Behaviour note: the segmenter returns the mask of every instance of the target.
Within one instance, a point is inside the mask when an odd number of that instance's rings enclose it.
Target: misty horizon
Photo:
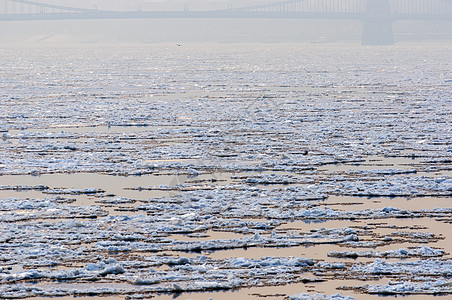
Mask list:
[[[149,19],[125,20],[77,20],[0,22],[0,31],[1,43],[113,43],[123,43],[134,42],[138,43],[177,42],[254,42],[274,43],[284,42],[335,43],[359,43],[362,36],[363,25],[359,21],[329,20],[315,20],[241,19],[237,20],[213,19]],[[393,29],[396,42],[452,42],[452,35],[449,22],[401,22],[393,22]]]
[[[327,20],[292,18],[260,18],[256,19],[244,18],[193,18],[160,18],[138,19],[126,18],[122,19],[84,20],[42,20],[4,21],[0,23],[1,44],[16,43],[136,43],[186,42],[256,42],[271,43],[292,42],[315,43],[352,43],[359,42],[363,35],[363,22],[359,20]],[[106,11],[145,11],[212,10],[231,9],[279,2],[274,0],[216,1],[208,0],[139,0],[127,1],[85,0],[80,1],[68,0],[62,1],[42,0],[40,3]],[[451,22],[446,20],[430,21],[417,20],[413,21],[403,20],[396,20],[386,25],[392,27],[395,42],[452,42]],[[4,0],[0,0],[0,13],[14,14],[33,11],[33,6]],[[323,1],[324,5],[330,5],[328,9],[334,9],[338,2]],[[294,2],[301,6],[308,2]],[[382,26],[378,24],[377,29]]]

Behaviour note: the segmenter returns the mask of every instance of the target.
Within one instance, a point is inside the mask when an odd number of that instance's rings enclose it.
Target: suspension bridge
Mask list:
[[[266,18],[332,19],[359,20],[364,24],[363,44],[393,44],[392,22],[399,20],[416,20],[435,21],[439,20],[452,21],[452,0],[285,0],[281,0],[265,4],[241,7],[228,7],[224,9],[208,10],[190,10],[186,4],[180,10],[166,11],[150,11],[142,10],[140,5],[135,11],[119,11],[103,10],[95,8],[80,8],[27,0],[0,0],[0,21],[53,20],[113,19],[162,18]]]

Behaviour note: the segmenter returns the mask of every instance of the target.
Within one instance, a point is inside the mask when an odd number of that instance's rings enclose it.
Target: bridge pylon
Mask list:
[[[366,3],[363,21],[363,28],[362,45],[394,45],[394,38],[392,25],[391,10],[390,4],[389,0],[366,0]]]

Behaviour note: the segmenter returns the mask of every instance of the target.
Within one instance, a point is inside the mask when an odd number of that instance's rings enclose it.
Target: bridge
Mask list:
[[[426,20],[434,21],[439,20],[452,21],[452,0],[283,0],[259,5],[240,7],[228,7],[223,9],[191,11],[186,4],[181,10],[167,11],[148,11],[142,10],[140,5],[135,11],[122,11],[100,10],[96,8],[79,8],[27,0],[0,0],[0,21],[51,20],[111,19],[160,18],[279,18],[359,20],[363,22],[363,44],[393,44],[392,22],[398,20]]]

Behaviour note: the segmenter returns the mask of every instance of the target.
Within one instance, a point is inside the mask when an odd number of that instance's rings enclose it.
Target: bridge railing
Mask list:
[[[229,10],[237,11],[258,12],[283,12],[316,13],[356,13],[360,13],[364,12],[365,0],[289,0],[283,1],[245,7],[233,8],[229,8]]]
[[[452,1],[448,0],[390,0],[391,14],[396,15],[403,15],[407,16],[412,15],[451,15],[452,19]]]
[[[289,12],[312,13],[348,13],[361,14],[366,13],[366,5],[368,5],[368,0],[286,0],[267,4],[235,8],[229,8],[229,10],[236,11],[259,12]],[[391,15],[443,15],[448,14],[452,15],[452,0],[389,0],[390,10],[387,12]]]

